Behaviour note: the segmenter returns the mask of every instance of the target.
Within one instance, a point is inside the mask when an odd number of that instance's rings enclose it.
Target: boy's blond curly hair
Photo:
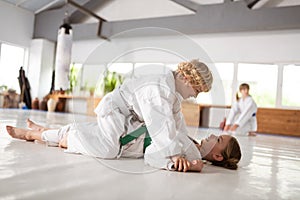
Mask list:
[[[183,76],[192,86],[192,87],[197,89],[201,91],[202,92],[207,92],[211,89],[213,80],[213,76],[212,76],[211,72],[207,66],[207,65],[197,60],[192,60],[188,62],[183,62],[179,63],[176,72]]]

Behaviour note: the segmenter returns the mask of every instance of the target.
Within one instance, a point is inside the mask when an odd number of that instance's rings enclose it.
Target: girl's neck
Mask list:
[[[251,95],[248,94],[244,96],[242,96],[242,98],[243,100]]]

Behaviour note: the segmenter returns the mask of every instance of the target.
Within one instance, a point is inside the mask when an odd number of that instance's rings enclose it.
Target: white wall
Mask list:
[[[299,42],[300,40],[300,30],[295,31],[270,32],[258,33],[245,33],[225,34],[213,36],[197,37],[195,38],[198,44],[201,44],[211,58],[216,62],[239,62],[262,63],[295,63],[300,62],[300,54],[299,56],[300,48]]]
[[[212,34],[210,35],[192,35],[188,36],[191,40],[180,37],[131,38],[114,40],[108,43],[100,40],[75,41],[73,44],[73,54],[72,58],[73,62],[84,63],[93,50],[99,46],[106,46],[105,51],[100,51],[95,54],[92,59],[105,60],[106,63],[112,61],[104,59],[110,59],[117,55],[118,51],[123,52],[127,50],[131,50],[138,46],[154,46],[160,43],[167,43],[173,49],[177,49],[179,53],[181,48],[186,44],[187,39],[189,44],[192,41],[206,52],[209,58],[214,62],[240,62],[263,63],[300,63],[300,47],[299,43],[300,39],[300,30],[296,30],[294,31],[288,31],[245,33]],[[123,61],[138,62],[178,62],[178,57],[171,55],[150,54],[147,52],[142,56],[140,51],[138,56],[125,56]],[[187,55],[191,57],[197,56],[197,52],[193,51],[194,47],[191,47]]]
[[[15,44],[24,47],[29,47],[30,45],[31,40],[33,36],[34,24],[34,13],[22,9],[10,4],[3,1],[0,1],[0,24],[1,28],[0,35],[0,41]]]

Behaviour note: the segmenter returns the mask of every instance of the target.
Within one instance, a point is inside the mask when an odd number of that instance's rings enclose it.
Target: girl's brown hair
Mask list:
[[[243,83],[239,86],[239,90],[246,89],[249,91],[250,87],[247,83]]]
[[[250,88],[249,84],[245,83],[242,83],[239,87],[239,91],[241,91],[243,89],[247,89],[249,92]],[[238,101],[240,98],[238,94],[238,91],[236,94],[236,100]]]
[[[212,161],[212,164],[216,166],[220,166],[228,169],[235,170],[238,168],[238,165],[237,165],[241,158],[241,150],[238,141],[235,139],[237,138],[232,137],[229,141],[228,145],[227,146],[222,153],[223,159],[222,161]]]

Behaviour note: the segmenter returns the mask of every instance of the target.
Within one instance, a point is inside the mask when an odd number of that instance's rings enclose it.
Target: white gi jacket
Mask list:
[[[256,118],[257,106],[252,97],[248,95],[245,99],[241,98],[236,102],[233,105],[226,120],[226,125],[231,125],[235,124],[239,125],[235,132],[236,134],[240,134],[244,135],[249,133],[250,131],[254,131],[253,132],[257,130],[257,122]]]
[[[201,159],[201,155],[197,148],[187,135],[188,133],[183,116],[181,112],[181,104],[182,98],[180,94],[175,91],[175,79],[171,71],[164,75],[153,75],[125,81],[119,88],[108,94],[103,98],[95,110],[98,124],[76,124],[76,131],[68,135],[68,151],[86,154],[102,158],[115,158],[120,156],[127,157],[143,157],[143,135],[137,139],[120,148],[119,138],[125,136],[145,123],[153,143],[147,147],[144,157],[145,163],[157,168],[166,168],[171,161],[170,157],[176,155],[180,155],[184,156],[189,160]]]

